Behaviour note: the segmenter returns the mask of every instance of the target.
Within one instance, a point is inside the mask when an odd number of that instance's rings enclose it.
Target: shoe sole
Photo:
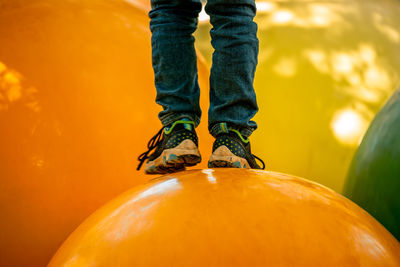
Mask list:
[[[226,146],[222,145],[215,150],[211,156],[208,163],[208,167],[211,168],[245,168],[249,169],[251,168],[247,160],[244,158],[239,157],[233,154]]]
[[[164,174],[176,172],[185,170],[185,167],[193,166],[201,162],[201,156],[197,147],[193,141],[188,138],[180,143],[177,147],[169,149],[165,149],[160,156],[152,161],[147,162],[145,169],[146,174]]]

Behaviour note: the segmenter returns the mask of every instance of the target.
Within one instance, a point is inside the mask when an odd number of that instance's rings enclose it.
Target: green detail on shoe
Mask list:
[[[184,124],[184,126],[187,130],[186,125],[188,125],[190,126],[190,131],[192,128],[192,124],[194,128],[195,124],[193,121],[183,120],[178,120],[174,122],[171,127],[167,128],[164,129],[164,133],[166,134],[170,134],[174,128],[177,124]]]
[[[229,131],[228,132],[228,127],[226,123],[220,123],[221,129],[224,133],[228,133]]]
[[[185,123],[184,126],[184,128],[191,131],[192,129],[192,125],[190,124]]]
[[[237,168],[241,168],[241,163],[239,161],[235,161],[237,162],[232,163],[232,167],[233,166]]]
[[[174,154],[170,154],[168,160],[169,161],[177,160],[179,158]]]
[[[246,138],[246,140],[238,130],[230,129],[230,131],[235,132],[240,138],[244,143],[248,143],[249,142],[249,138]]]

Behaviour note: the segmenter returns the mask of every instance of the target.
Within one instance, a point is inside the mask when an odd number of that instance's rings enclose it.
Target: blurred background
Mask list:
[[[260,110],[256,117],[259,127],[252,137],[254,153],[267,161],[268,168],[309,178],[341,192],[348,167],[355,151],[375,114],[391,95],[400,83],[400,36],[399,1],[311,1],[257,1],[257,12],[256,21],[259,27],[258,35],[260,43],[259,65],[256,74],[255,84]],[[210,66],[213,49],[210,44],[209,31],[211,27],[207,14],[203,11],[200,16],[200,25],[196,35],[198,48]]]

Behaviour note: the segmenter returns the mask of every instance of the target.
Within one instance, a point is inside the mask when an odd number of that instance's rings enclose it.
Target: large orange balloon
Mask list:
[[[221,169],[217,170],[205,169],[184,172],[166,176],[130,190],[120,196],[96,212],[73,233],[58,251],[50,263],[49,267],[62,266],[256,266],[384,266],[400,266],[400,245],[392,235],[372,217],[352,202],[329,189],[303,179],[283,174],[255,170]]]
[[[150,37],[147,14],[126,1],[86,0],[75,1],[31,0],[0,0],[0,229],[0,266],[44,266],[65,238],[94,210],[119,193],[149,179],[136,171],[137,157],[146,147],[147,141],[162,127],[157,118],[159,108],[155,103],[154,79],[151,64]],[[199,64],[202,88],[207,89],[207,70]],[[205,136],[201,141],[202,151],[206,152],[205,146],[209,137]],[[200,131],[204,136],[208,133],[204,126]]]

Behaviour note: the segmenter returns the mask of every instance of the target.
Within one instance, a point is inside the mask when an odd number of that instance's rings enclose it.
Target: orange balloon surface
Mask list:
[[[389,232],[367,213],[350,201],[331,190],[309,181],[280,173],[252,170],[228,169],[195,170],[164,176],[151,182],[128,191],[109,203],[91,216],[69,237],[50,262],[49,266],[233,266],[400,266],[400,245]]]
[[[31,0],[0,0],[0,120],[0,266],[44,266],[69,234],[92,212],[111,198],[133,186],[148,181],[148,177],[136,171],[137,156],[145,150],[147,142],[162,127],[157,118],[159,108],[155,103],[154,75],[151,66],[150,34],[147,13],[126,1],[85,0],[75,1]],[[207,70],[200,64],[200,79],[203,88],[207,88]],[[207,145],[207,137],[203,137],[200,145]],[[201,128],[200,134],[208,135],[206,128]]]
[[[151,7],[151,0],[125,0],[131,4],[136,6],[147,12],[150,11]]]

